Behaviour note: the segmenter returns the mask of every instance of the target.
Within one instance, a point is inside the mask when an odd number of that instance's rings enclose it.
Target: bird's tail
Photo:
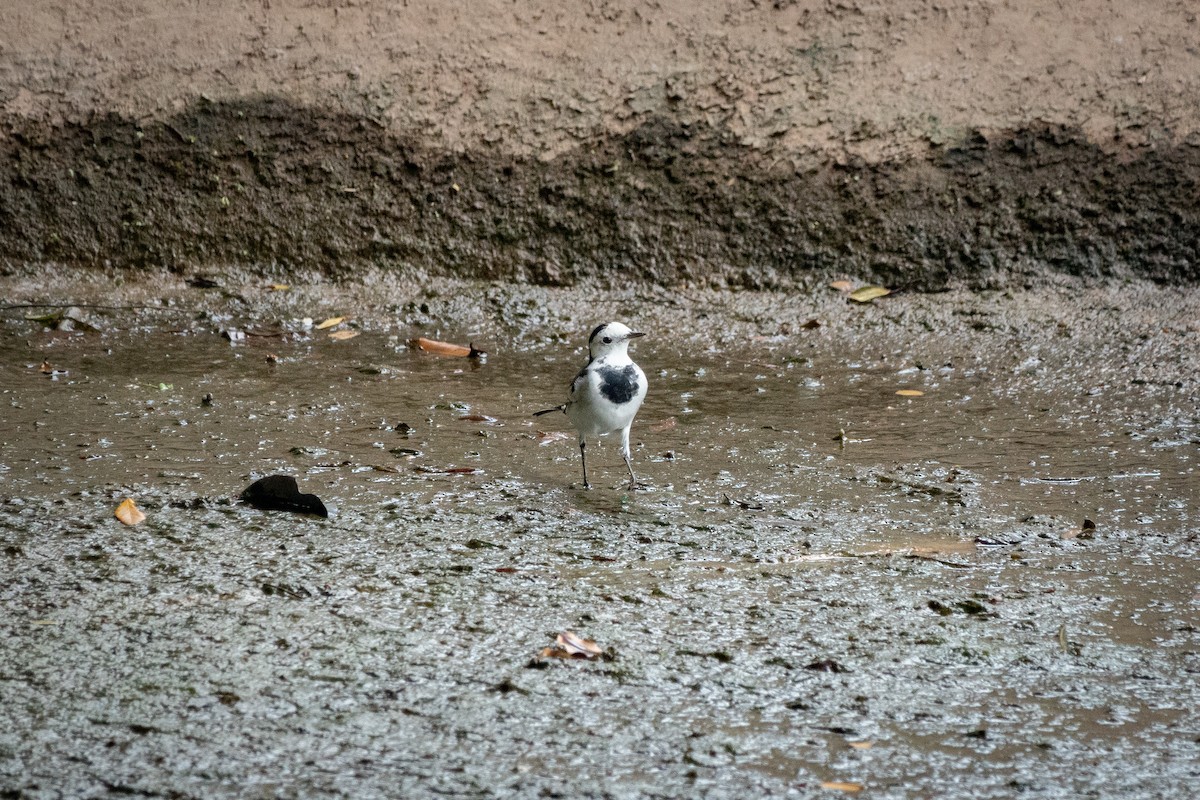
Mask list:
[[[547,409],[533,413],[534,417],[541,416],[555,412],[564,412],[565,414],[566,405],[564,404],[548,409]]]

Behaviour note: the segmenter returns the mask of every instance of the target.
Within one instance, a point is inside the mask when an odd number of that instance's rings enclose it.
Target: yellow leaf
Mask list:
[[[132,526],[138,524],[146,519],[145,515],[135,504],[131,498],[127,498],[115,509],[114,516],[125,525]]]
[[[329,334],[329,338],[334,340],[341,341],[350,339],[355,337],[359,334],[357,331],[349,330],[340,330]]]
[[[851,290],[852,284],[849,280],[837,280],[829,284],[830,288],[844,292],[848,292]]]
[[[895,391],[897,395],[908,397],[919,397],[924,395],[924,392],[920,390],[910,389],[903,389]]]
[[[337,317],[332,317],[325,320],[316,326],[316,330],[323,330],[337,325],[343,322],[346,318],[342,315]]]
[[[867,303],[884,296],[891,294],[891,290],[880,286],[865,286],[855,290],[848,295],[850,299],[860,303]]]
[[[821,788],[826,789],[842,791],[851,793],[860,791],[864,788],[862,784],[853,782],[835,781],[821,782]]]
[[[270,291],[285,291],[290,289],[290,285],[286,284],[275,283],[270,285]]]

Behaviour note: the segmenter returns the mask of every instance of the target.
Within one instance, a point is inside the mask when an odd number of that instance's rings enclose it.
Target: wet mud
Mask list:
[[[372,267],[474,279],[502,279],[550,286],[641,279],[665,286],[806,287],[837,273],[914,289],[1020,286],[1056,275],[1137,277],[1192,284],[1198,277],[1200,149],[1193,142],[1100,148],[1075,127],[1034,124],[998,132],[966,129],[930,140],[926,151],[874,162],[816,153],[775,154],[746,146],[725,128],[683,122],[666,115],[648,117],[627,132],[599,134],[575,148],[546,159],[483,149],[450,151],[400,133],[369,117],[337,113],[266,98],[196,103],[168,118],[142,120],[111,115],[53,125],[14,117],[3,122],[8,134],[0,139],[0,263],[54,262],[83,267],[146,267],[181,272],[263,264],[281,274],[313,270],[344,276]]]
[[[862,796],[1174,797],[1199,778],[1197,465],[1200,454],[1197,295],[1136,283],[1100,288],[1068,283],[1034,292],[902,294],[859,306],[838,293],[554,289],[444,281],[434,293],[384,272],[361,284],[333,285],[319,277],[274,292],[260,279],[199,289],[170,274],[123,284],[6,279],[0,375],[4,436],[0,452],[1,785],[9,797],[481,796],[688,797]],[[561,399],[596,319],[623,319],[650,333],[633,350],[652,387],[632,434],[640,489],[630,492],[613,442],[588,452],[593,491],[581,490],[577,451],[563,419],[530,415]],[[254,479],[286,473],[330,507],[330,518],[253,510],[235,499]],[[536,658],[564,629],[598,641],[606,656],[587,663]],[[486,349],[484,362],[433,356],[405,345],[418,334]],[[148,520],[125,528],[112,512],[132,496]],[[75,305],[55,322],[49,297]],[[320,331],[313,323],[345,314],[347,321]]]

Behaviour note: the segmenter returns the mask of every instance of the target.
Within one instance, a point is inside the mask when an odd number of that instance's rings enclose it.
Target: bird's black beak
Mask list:
[[[626,337],[626,339],[632,339],[646,336],[645,332],[630,332]]]

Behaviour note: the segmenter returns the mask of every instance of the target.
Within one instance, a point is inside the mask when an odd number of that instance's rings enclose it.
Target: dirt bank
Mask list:
[[[634,275],[665,285],[714,283],[769,288],[841,272],[920,289],[1022,282],[1048,269],[1087,276],[1127,275],[1195,281],[1200,275],[1200,205],[1197,201],[1200,149],[1185,145],[1119,162],[1072,130],[1042,127],[989,138],[980,135],[905,163],[832,163],[804,170],[772,163],[719,131],[701,131],[661,118],[550,160],[431,150],[352,116],[323,116],[286,103],[262,100],[232,105],[201,105],[166,121],[140,125],[119,117],[15,135],[1,144],[0,256],[8,260],[212,269],[231,262],[346,273],[367,262],[462,276],[561,284]]]
[[[482,3],[470,17],[432,5],[364,2],[348,6],[236,0],[166,13],[136,3],[101,11],[72,0],[57,7],[0,10],[0,260],[218,269],[232,262],[261,268],[351,271],[364,264],[561,285],[628,272],[665,284],[787,285],[842,271],[915,288],[1019,284],[1050,270],[1089,276],[1134,275],[1163,280],[1197,280],[1200,54],[1193,45],[1197,16],[1185,2],[1157,2],[1131,11],[1096,2],[1052,16],[1030,2],[998,10],[989,4],[908,2],[883,6],[809,2],[693,4],[671,0],[637,11],[599,2],[568,11],[551,4]]]

